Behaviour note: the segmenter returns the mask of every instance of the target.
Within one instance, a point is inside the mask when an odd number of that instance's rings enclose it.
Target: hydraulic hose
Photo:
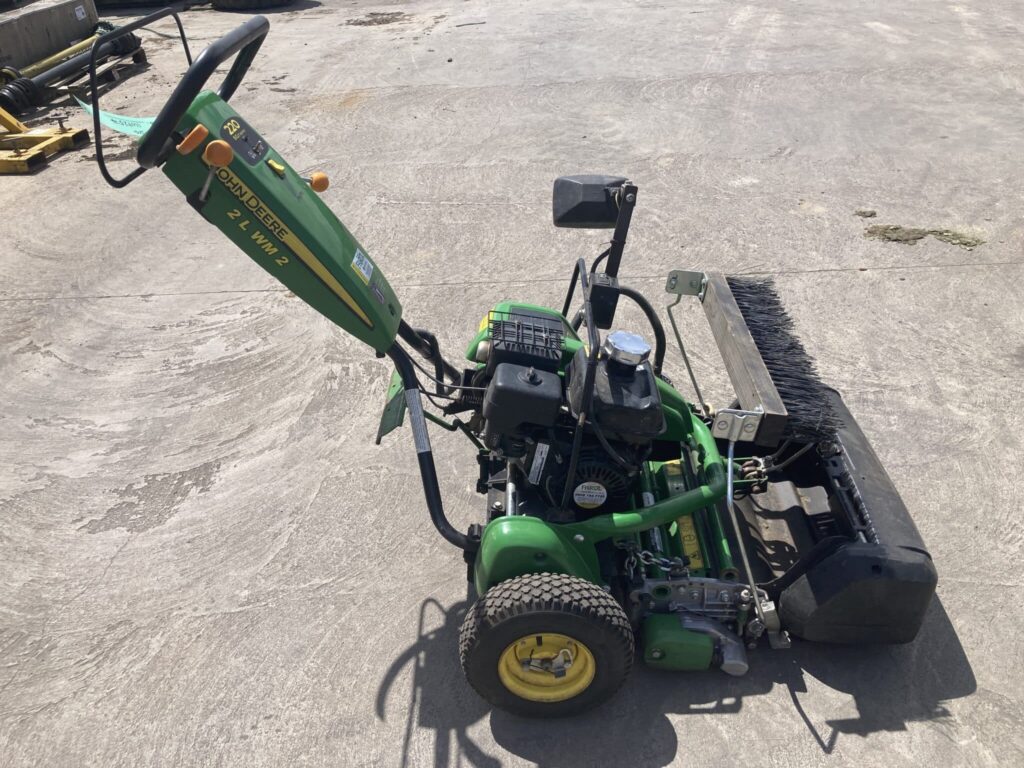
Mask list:
[[[666,353],[666,336],[663,324],[649,301],[641,294],[633,289],[620,285],[618,289],[620,294],[632,299],[640,308],[647,318],[652,328],[655,338],[655,350],[653,368],[655,374],[660,376]],[[584,317],[584,313],[582,309],[575,314],[570,323],[574,331],[578,331],[582,324]]]
[[[666,353],[666,334],[662,323],[650,302],[641,294],[633,289],[619,285],[619,293],[633,300],[640,308],[647,318],[652,328],[655,338],[655,353],[653,365],[654,373],[660,376]]]

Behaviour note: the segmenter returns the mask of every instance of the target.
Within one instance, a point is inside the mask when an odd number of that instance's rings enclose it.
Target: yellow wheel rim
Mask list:
[[[570,699],[582,693],[593,681],[596,670],[595,660],[589,649],[582,643],[568,636],[555,633],[536,633],[522,637],[508,646],[498,659],[498,671],[501,682],[509,691],[523,699],[536,702],[556,702]]]

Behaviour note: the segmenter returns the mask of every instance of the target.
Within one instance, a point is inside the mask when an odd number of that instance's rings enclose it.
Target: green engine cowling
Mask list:
[[[364,249],[298,173],[231,106],[214,93],[206,90],[195,99],[177,128],[183,137],[201,124],[209,134],[188,153],[173,152],[161,169],[205,219],[223,231],[246,254],[308,304],[343,329],[379,352],[389,349],[397,334],[402,308],[386,278]],[[210,168],[203,159],[205,145],[219,139],[230,144],[234,158],[224,167]],[[201,195],[208,181],[207,196]]]

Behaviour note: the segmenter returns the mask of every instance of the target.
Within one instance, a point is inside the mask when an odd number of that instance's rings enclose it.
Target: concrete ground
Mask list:
[[[638,668],[616,700],[589,715],[564,722],[525,722],[491,710],[462,682],[454,643],[466,605],[463,564],[429,526],[407,429],[372,445],[389,368],[286,292],[195,214],[157,171],[119,192],[102,183],[88,149],[66,154],[37,176],[0,181],[4,229],[0,265],[0,766],[594,766],[1024,766],[1020,506],[1024,277],[1021,174],[1024,11],[1016,0],[856,0],[526,1],[435,0],[383,3],[301,0],[271,14],[272,31],[236,101],[239,111],[301,170],[325,170],[334,182],[324,197],[387,271],[411,321],[434,328],[455,357],[491,304],[506,296],[557,304],[575,257],[595,255],[607,233],[556,231],[550,225],[550,182],[558,174],[580,172],[627,173],[641,188],[623,278],[658,299],[667,269],[692,268],[772,275],[824,377],[842,390],[916,518],[941,573],[938,594],[918,641],[899,648],[830,648],[796,643],[790,652],[757,651],[745,679],[714,673],[663,676]],[[180,70],[181,54],[163,23],[144,35],[153,66],[110,91],[103,107],[126,114],[154,115]],[[435,429],[439,470],[450,515],[462,527],[482,514],[469,446]],[[683,322],[712,401],[730,397],[699,309],[688,305]],[[911,245],[865,238],[871,224],[950,230],[985,241],[972,249],[929,236]],[[199,8],[184,15],[197,50],[245,18]],[[71,107],[57,110],[84,126],[86,117]],[[111,137],[109,153],[127,149],[127,140]]]

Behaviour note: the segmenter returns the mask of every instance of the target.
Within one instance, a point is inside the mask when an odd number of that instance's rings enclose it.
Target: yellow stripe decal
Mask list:
[[[373,328],[373,322],[358,305],[350,294],[319,260],[290,230],[281,241],[296,254],[368,327]]]
[[[689,560],[689,567],[696,569],[704,569],[705,565],[692,516],[686,515],[677,519],[678,529],[682,544],[684,553]]]
[[[289,229],[282,222],[251,189],[226,167],[216,168],[216,177],[245,209],[254,215],[326,285],[360,320],[370,328],[374,327],[372,321],[346,289],[309,248]]]

